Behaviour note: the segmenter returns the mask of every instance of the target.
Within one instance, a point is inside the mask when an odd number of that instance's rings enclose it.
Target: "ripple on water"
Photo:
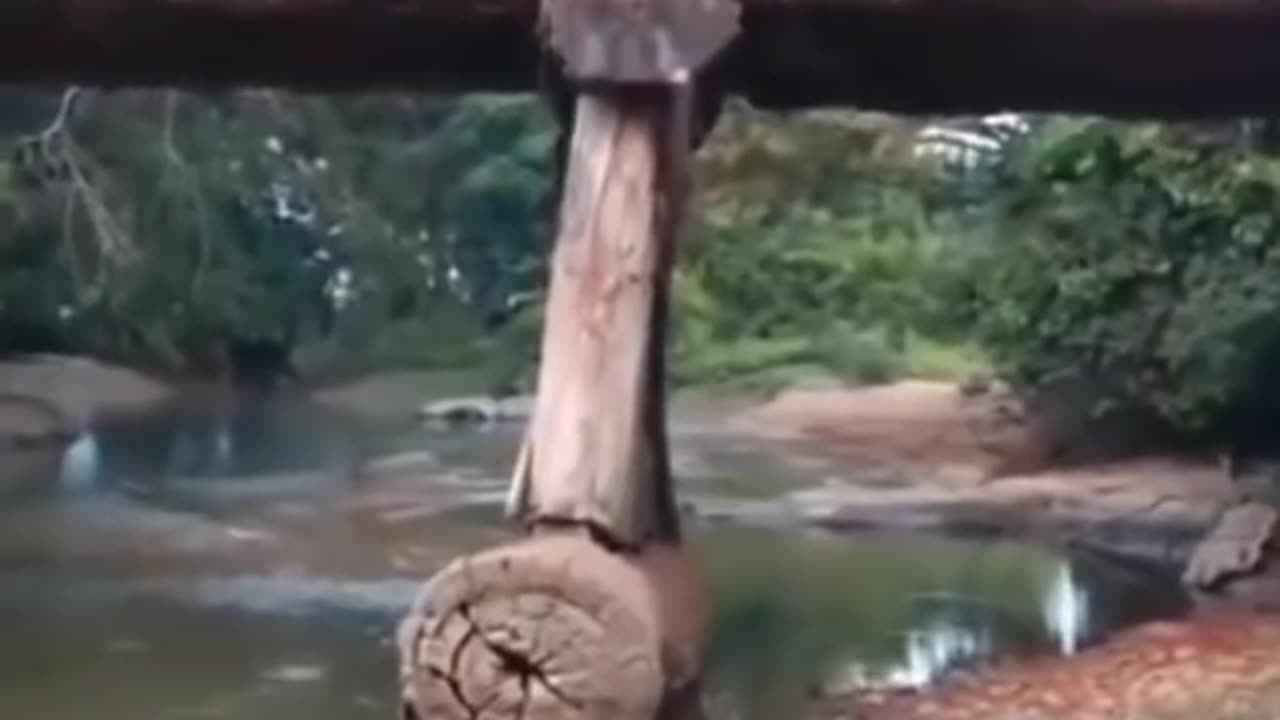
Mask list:
[[[237,577],[233,578],[202,578],[190,584],[184,583],[170,589],[170,593],[199,604],[214,607],[229,607],[253,612],[275,614],[304,614],[327,610],[339,610],[385,614],[395,614],[410,605],[421,584],[416,581],[393,579],[377,581],[357,581],[307,577]]]
[[[306,683],[319,681],[324,679],[328,673],[328,668],[322,665],[312,664],[282,664],[265,670],[260,676],[265,680],[275,683]]]

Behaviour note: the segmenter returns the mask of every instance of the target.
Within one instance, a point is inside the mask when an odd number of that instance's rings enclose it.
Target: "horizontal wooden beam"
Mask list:
[[[742,0],[742,31],[721,58],[718,70],[728,89],[766,107],[841,105],[925,113],[973,112],[1009,109],[1102,112],[1126,115],[1200,116],[1273,113],[1280,108],[1280,4],[1253,0]],[[537,0],[10,0],[0,4],[0,82],[117,85],[274,85],[328,91],[364,88],[416,88],[431,91],[522,91],[536,88],[539,51]]]

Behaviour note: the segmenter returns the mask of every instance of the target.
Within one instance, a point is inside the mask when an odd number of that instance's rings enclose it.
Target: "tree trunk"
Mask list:
[[[686,86],[674,88],[617,89],[581,95],[576,108],[544,330],[537,400],[523,461],[518,465],[510,510],[532,525],[580,525],[589,527],[609,543],[635,548],[650,540],[674,540],[679,533],[671,486],[664,422],[666,315],[675,239],[687,189],[689,94]]]

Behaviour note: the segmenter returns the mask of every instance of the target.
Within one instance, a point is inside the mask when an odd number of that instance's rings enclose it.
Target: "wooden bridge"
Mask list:
[[[741,0],[740,31],[720,58],[717,69],[727,89],[765,107],[840,105],[934,113],[1008,109],[1190,115],[1263,113],[1280,107],[1280,4],[1258,0]],[[537,86],[540,51],[538,0],[11,0],[0,5],[0,82],[77,82],[116,84],[258,84],[320,89],[391,87],[456,91],[533,89]]]
[[[696,718],[707,601],[697,570],[683,552],[665,431],[665,347],[670,279],[682,214],[690,196],[689,160],[723,95],[737,94],[765,107],[844,105],[924,113],[1018,109],[1185,116],[1263,114],[1280,109],[1280,2],[1229,0],[10,0],[0,4],[0,82],[118,85],[279,85],[322,90],[383,87],[441,91],[552,90],[567,132],[561,146],[561,203],[533,418],[513,476],[507,511],[528,530],[528,538],[457,560],[429,582],[398,632],[404,719],[674,720]],[[895,717],[940,717],[922,705],[895,709]],[[1148,653],[1155,664],[1185,662],[1184,654]],[[1278,683],[1271,673],[1249,673],[1269,688]],[[1232,677],[1220,685],[1226,695],[1241,687]]]

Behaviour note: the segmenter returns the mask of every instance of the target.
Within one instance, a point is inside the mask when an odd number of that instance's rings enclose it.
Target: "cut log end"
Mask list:
[[[585,538],[559,536],[533,539],[494,549],[454,562],[432,579],[402,625],[399,637],[404,720],[544,719],[549,720],[588,719],[648,720],[656,714],[665,693],[661,606],[646,574],[633,564],[598,547]]]

